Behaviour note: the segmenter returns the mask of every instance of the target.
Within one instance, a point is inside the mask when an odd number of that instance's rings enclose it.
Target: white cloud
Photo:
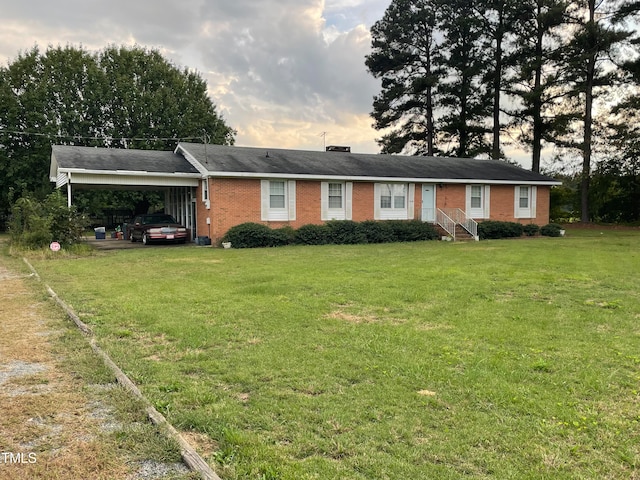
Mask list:
[[[37,45],[44,49],[49,45],[81,45],[90,50],[99,50],[110,44],[135,44],[158,49],[171,61],[199,72],[208,82],[212,99],[227,122],[239,132],[236,143],[246,145],[298,148],[322,148],[321,132],[329,131],[329,142],[358,145],[357,151],[378,152],[369,115],[373,96],[379,89],[377,82],[365,71],[364,58],[370,47],[369,28],[371,23],[381,17],[390,0],[240,0],[211,2],[204,0],[135,0],[88,0],[81,2],[77,0],[35,0],[28,2],[6,2],[0,8],[3,27],[0,33],[0,61],[14,59],[18,53]]]

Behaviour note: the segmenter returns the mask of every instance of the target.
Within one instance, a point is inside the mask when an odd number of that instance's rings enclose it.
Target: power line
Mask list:
[[[171,141],[194,140],[202,140],[202,136],[184,137],[129,137],[97,136],[90,136],[66,134],[55,134],[34,132],[15,130],[9,130],[0,128],[0,133],[6,133],[16,135],[21,135],[37,137],[43,137],[51,139],[55,138],[58,139],[87,140],[96,140],[111,141],[115,140],[134,141]]]

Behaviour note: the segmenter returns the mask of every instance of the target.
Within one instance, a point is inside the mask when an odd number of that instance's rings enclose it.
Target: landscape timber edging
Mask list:
[[[92,331],[77,315],[49,286],[45,284],[48,293],[73,321],[87,339],[94,352],[102,359],[104,363],[112,372],[120,384],[136,397],[143,402],[147,414],[151,421],[162,430],[170,438],[176,441],[180,446],[180,452],[184,462],[190,469],[200,474],[202,480],[222,480],[211,468],[194,449],[166,419],[161,413],[157,411],[139,389],[97,344]],[[39,274],[24,256],[23,260],[37,279],[41,281]]]

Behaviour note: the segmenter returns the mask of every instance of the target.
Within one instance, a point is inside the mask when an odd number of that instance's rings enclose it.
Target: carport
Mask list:
[[[196,200],[195,191],[202,176],[195,167],[180,155],[173,152],[150,150],[107,149],[101,148],[53,145],[50,169],[50,180],[60,189],[66,187],[68,206],[72,205],[73,191],[79,189],[144,190],[156,190],[164,192],[165,212],[172,215],[192,232],[192,238],[196,238]]]

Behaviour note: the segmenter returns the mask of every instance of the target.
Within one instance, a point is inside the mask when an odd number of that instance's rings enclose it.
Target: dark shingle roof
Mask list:
[[[52,150],[52,155],[61,169],[75,169],[99,171],[128,171],[158,173],[176,173],[197,174],[198,170],[181,155],[168,151],[144,150],[66,146],[53,145]]]
[[[211,174],[278,174],[290,176],[388,178],[454,180],[468,180],[510,182],[557,183],[554,179],[507,163],[503,161],[456,158],[367,154],[359,154],[347,152],[330,152],[293,150],[180,143],[179,148],[187,152]]]
[[[377,178],[420,179],[440,181],[454,180],[487,181],[517,183],[558,183],[552,178],[526,170],[502,161],[436,157],[369,154],[359,154],[348,152],[333,152],[311,151],[180,143],[178,149],[186,152],[211,175],[244,176],[275,175],[309,177],[368,179]],[[106,173],[114,171],[146,172],[164,174],[198,174],[198,169],[179,153],[164,151],[102,148],[54,145],[52,153],[59,169],[102,171]]]

